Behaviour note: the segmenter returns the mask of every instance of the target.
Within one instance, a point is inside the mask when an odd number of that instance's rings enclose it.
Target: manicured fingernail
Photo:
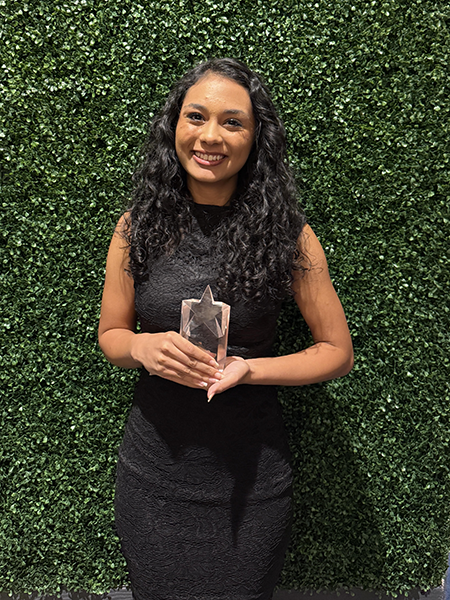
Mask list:
[[[215,378],[219,380],[223,379],[224,376],[223,375],[221,372],[216,372],[214,375]]]
[[[203,381],[199,383],[199,386],[202,387],[208,387],[208,383]]]
[[[208,402],[210,402],[214,396],[214,394],[210,395],[212,396],[208,396]]]
[[[213,359],[212,359],[209,364],[215,368],[217,369],[219,368],[219,364]]]
[[[210,384],[214,384],[219,382],[219,379],[214,378],[210,378],[209,380]]]

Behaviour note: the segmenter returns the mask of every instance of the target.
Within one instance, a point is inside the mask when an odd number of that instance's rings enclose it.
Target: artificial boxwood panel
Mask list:
[[[126,572],[113,529],[113,489],[116,454],[136,374],[107,365],[95,342],[106,251],[112,231],[130,189],[130,180],[149,121],[177,77],[200,60],[213,56],[236,56],[264,74],[286,124],[291,161],[301,173],[302,203],[327,252],[332,276],[347,313],[355,345],[356,366],[348,378],[315,386],[284,389],[281,396],[292,446],[296,499],[293,538],[280,584],[303,589],[367,588],[395,593],[438,585],[445,570],[449,543],[450,486],[449,301],[449,43],[447,3],[415,0],[313,2],[182,0],[176,3],[135,1],[51,0],[18,3],[2,0],[0,145],[2,149],[1,307],[0,590],[55,592],[62,587],[100,592],[126,583]],[[294,305],[287,303],[280,318],[279,352],[298,350],[311,341]]]

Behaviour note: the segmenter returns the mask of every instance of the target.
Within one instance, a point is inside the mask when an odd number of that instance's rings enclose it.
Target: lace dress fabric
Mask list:
[[[290,534],[292,478],[286,437],[274,386],[240,385],[217,396],[208,404],[205,390],[187,388],[141,370],[119,455],[116,490],[116,525],[129,571],[135,600],[270,600],[281,569]],[[172,256],[159,258],[149,269],[149,281],[136,286],[136,306],[142,330],[152,333],[179,329],[182,298],[199,298],[209,283],[216,295],[214,284],[218,277],[214,249],[214,228],[227,214],[227,208],[197,207],[192,230]],[[228,354],[247,358],[270,355],[280,305],[276,304],[255,307],[246,303],[236,303],[231,309]]]

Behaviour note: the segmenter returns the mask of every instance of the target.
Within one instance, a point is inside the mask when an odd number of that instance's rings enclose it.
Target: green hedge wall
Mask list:
[[[281,396],[291,438],[296,480],[296,522],[281,585],[303,589],[358,587],[396,593],[438,585],[445,570],[449,541],[450,488],[449,317],[449,3],[427,0],[282,0],[181,0],[174,2],[67,0],[0,1],[2,195],[1,262],[0,591],[53,593],[62,588],[99,592],[126,583],[126,573],[113,530],[113,488],[116,453],[129,406],[135,374],[109,366],[96,345],[96,329],[106,253],[112,229],[130,189],[130,179],[148,123],[177,77],[197,62],[211,56],[234,56],[245,60],[265,76],[287,128],[291,161],[302,171],[303,205],[328,254],[331,273],[347,313],[355,345],[356,363],[352,374],[341,380],[306,388],[284,389]],[[288,303],[280,320],[279,352],[288,352],[310,342],[296,310]]]

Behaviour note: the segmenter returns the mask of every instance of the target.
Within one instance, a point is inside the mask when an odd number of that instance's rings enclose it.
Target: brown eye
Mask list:
[[[225,123],[233,127],[242,127],[242,123],[239,120],[235,119],[228,119]]]
[[[189,113],[187,116],[188,119],[194,121],[199,121],[203,120],[203,115],[202,115],[199,113]]]

